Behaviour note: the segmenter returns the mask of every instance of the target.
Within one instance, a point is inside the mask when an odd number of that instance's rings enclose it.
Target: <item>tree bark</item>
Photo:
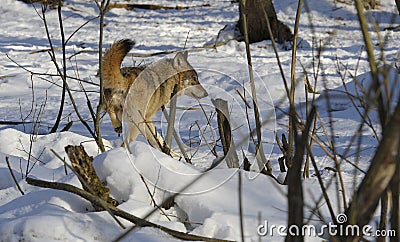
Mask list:
[[[96,196],[106,202],[114,206],[118,205],[117,201],[109,196],[109,188],[104,185],[98,176],[92,164],[93,158],[86,153],[82,145],[78,146],[73,146],[69,145],[64,148],[70,160],[75,173],[81,183],[84,190]],[[92,203],[93,207],[98,211],[103,211],[104,208],[95,203]]]
[[[243,22],[243,13],[245,13],[247,22],[247,26],[249,38],[249,43],[259,42],[259,41],[272,39],[268,31],[268,25],[267,20],[265,14],[268,16],[268,20],[270,24],[273,36],[273,38],[276,38],[278,43],[282,43],[286,41],[290,41],[293,40],[293,35],[289,27],[280,21],[278,19],[273,5],[272,0],[246,0],[244,9],[240,3],[239,8],[240,15],[238,25],[240,31],[242,35],[244,35]]]

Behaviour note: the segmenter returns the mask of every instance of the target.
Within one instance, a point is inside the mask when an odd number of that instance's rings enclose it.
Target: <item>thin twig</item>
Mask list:
[[[57,116],[55,123],[50,132],[51,133],[55,133],[57,130],[59,126],[61,119],[64,107],[65,100],[66,84],[67,69],[66,68],[66,49],[65,36],[64,32],[61,7],[62,5],[61,0],[58,0],[58,18],[60,29],[61,36],[62,52],[62,63],[63,73],[59,76],[63,79],[63,83],[61,97],[59,110]],[[54,50],[52,50],[52,59],[55,64],[56,62],[56,57],[54,53]],[[45,16],[45,12],[43,12],[43,16]],[[51,39],[47,40],[51,43]]]
[[[24,193],[19,184],[14,174],[10,164],[9,162],[9,158],[10,157],[6,156],[6,162],[9,169],[9,170],[14,182],[15,182],[16,185],[21,194],[24,195]]]
[[[205,136],[204,132],[201,128],[197,120],[196,119],[195,123],[198,128],[198,129],[200,133],[201,139],[202,137],[205,142],[207,146],[211,152],[215,157],[218,157],[218,154],[214,148],[214,147],[211,146],[207,140]]]
[[[259,111],[258,107],[256,90],[254,80],[254,76],[250,51],[249,39],[247,25],[247,17],[245,11],[240,14],[242,14],[244,34],[246,49],[247,62],[248,66],[249,78],[251,89],[252,99],[253,103],[256,128],[257,141],[256,150],[256,157],[258,164],[260,172],[264,172],[268,174],[272,174],[272,167],[270,163],[266,158],[264,152],[262,143],[261,124]],[[241,0],[240,3],[243,9],[245,9],[245,1]]]
[[[329,212],[331,216],[332,221],[336,221],[336,217],[333,209],[332,204],[329,197],[325,186],[324,185],[321,174],[320,173],[314,156],[312,153],[311,146],[307,144],[306,148],[312,163],[314,170],[315,173],[322,192],[323,194],[323,196],[328,207]]]
[[[244,229],[243,213],[242,190],[242,175],[241,170],[238,170],[238,193],[239,209],[240,227],[241,237],[241,241],[244,242],[245,242]]]
[[[147,183],[144,178],[142,174],[140,174],[140,177],[145,186],[148,193],[151,199],[153,204],[170,222],[171,220],[167,214],[165,212],[156,202],[154,198],[154,193],[152,194]],[[157,186],[154,186],[154,190],[156,187]]]

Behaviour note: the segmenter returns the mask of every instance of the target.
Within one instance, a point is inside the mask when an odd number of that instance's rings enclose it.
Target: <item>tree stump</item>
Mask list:
[[[266,17],[265,13],[267,14],[269,22],[271,27],[272,33],[274,38],[276,38],[278,43],[282,44],[286,41],[293,41],[293,35],[289,27],[282,22],[278,20],[272,1],[273,0],[246,0],[244,8],[240,2],[239,7],[239,16],[238,27],[242,35],[244,36],[243,13],[246,17],[247,26],[247,30],[249,39],[249,43],[253,43],[258,42],[263,40],[267,40],[271,39],[268,30]]]

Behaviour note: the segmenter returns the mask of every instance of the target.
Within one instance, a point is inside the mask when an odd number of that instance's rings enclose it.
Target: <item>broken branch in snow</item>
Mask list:
[[[179,6],[178,5],[174,7],[170,6],[166,6],[151,4],[136,4],[118,3],[113,3],[109,5],[108,10],[115,8],[123,8],[127,10],[141,9],[150,10],[183,10],[191,8],[192,6]],[[194,7],[208,7],[212,5],[208,4],[202,4],[204,5],[197,6],[193,6]]]
[[[161,230],[170,235],[176,238],[183,240],[201,241],[220,242],[228,242],[228,240],[217,239],[205,237],[197,235],[189,234],[182,232],[170,229],[166,227],[156,224],[135,216],[117,208],[111,204],[107,204],[107,208],[115,215],[125,219],[141,227],[150,227],[155,228]],[[49,188],[66,191],[77,195],[87,200],[93,204],[96,204],[96,206],[102,206],[103,201],[98,197],[89,192],[78,188],[72,185],[63,183],[45,181],[28,177],[26,180],[28,184],[45,188]]]
[[[117,201],[109,196],[110,191],[108,187],[104,186],[100,179],[97,175],[95,170],[92,164],[94,158],[87,154],[82,145],[78,146],[73,146],[69,145],[64,148],[70,160],[75,174],[77,174],[78,178],[81,183],[84,190],[89,192],[93,194],[104,201],[115,206],[119,204]],[[96,203],[92,203],[93,207],[98,211],[102,211],[104,210],[103,206],[99,206],[98,207]]]
[[[13,125],[28,124],[32,124],[32,122],[31,121],[27,122],[29,121],[0,121],[0,125]],[[33,123],[36,124],[36,122]]]

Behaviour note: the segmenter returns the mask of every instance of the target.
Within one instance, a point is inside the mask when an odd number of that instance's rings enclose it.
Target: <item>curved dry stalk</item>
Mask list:
[[[9,162],[9,158],[10,157],[6,156],[6,162],[9,170],[14,182],[15,182],[16,185],[21,194],[24,195],[24,193],[19,184],[15,176],[13,171],[12,170],[11,166]]]
[[[368,57],[368,61],[370,68],[373,81],[372,88],[376,94],[376,98],[378,102],[378,110],[381,126],[384,127],[388,119],[388,111],[386,106],[383,100],[383,96],[381,91],[379,91],[380,88],[378,68],[374,53],[374,45],[372,42],[371,37],[368,30],[368,23],[365,16],[363,4],[361,0],[355,0],[355,5],[357,10],[357,14],[362,32],[366,50]]]
[[[291,84],[289,92],[289,120],[288,143],[288,150],[289,158],[293,158],[295,150],[294,146],[296,137],[295,133],[297,128],[296,125],[296,119],[297,114],[295,104],[295,99],[296,77],[296,70],[295,72],[296,64],[297,45],[298,35],[298,30],[301,13],[303,0],[299,0],[298,2],[294,29],[293,46],[292,52],[291,69]],[[290,160],[286,161],[290,166],[293,161]]]
[[[238,172],[238,195],[239,207],[240,225],[241,241],[244,242],[245,242],[244,229],[243,213],[243,209],[242,192],[243,189],[242,184],[242,174],[240,170]]]
[[[257,138],[256,151],[256,158],[260,172],[265,173],[269,175],[272,174],[272,167],[268,159],[266,159],[263,148],[262,141],[261,126],[262,128],[260,117],[257,99],[256,88],[255,89],[254,76],[251,56],[250,49],[249,38],[247,26],[247,17],[245,11],[242,11],[243,26],[245,43],[246,47],[246,52],[248,68],[249,76],[249,80],[251,88],[252,99],[254,110],[254,115],[256,126],[256,134]],[[240,2],[242,9],[245,9],[245,0],[241,0]]]
[[[62,63],[63,73],[59,76],[63,79],[63,83],[61,96],[60,105],[57,117],[54,126],[51,128],[50,133],[52,133],[56,132],[59,126],[61,119],[64,107],[65,100],[66,84],[67,69],[66,68],[66,47],[64,30],[63,25],[62,14],[61,10],[62,4],[61,0],[58,0],[57,13],[58,11],[58,18],[60,29],[62,48]],[[52,52],[52,59],[55,64],[56,61],[56,57],[53,49]],[[45,24],[47,26],[47,22],[45,18],[45,13],[43,10],[43,20]],[[51,41],[49,33],[47,32],[48,39],[49,43],[53,42]],[[46,27],[46,31],[48,31],[48,28]]]

